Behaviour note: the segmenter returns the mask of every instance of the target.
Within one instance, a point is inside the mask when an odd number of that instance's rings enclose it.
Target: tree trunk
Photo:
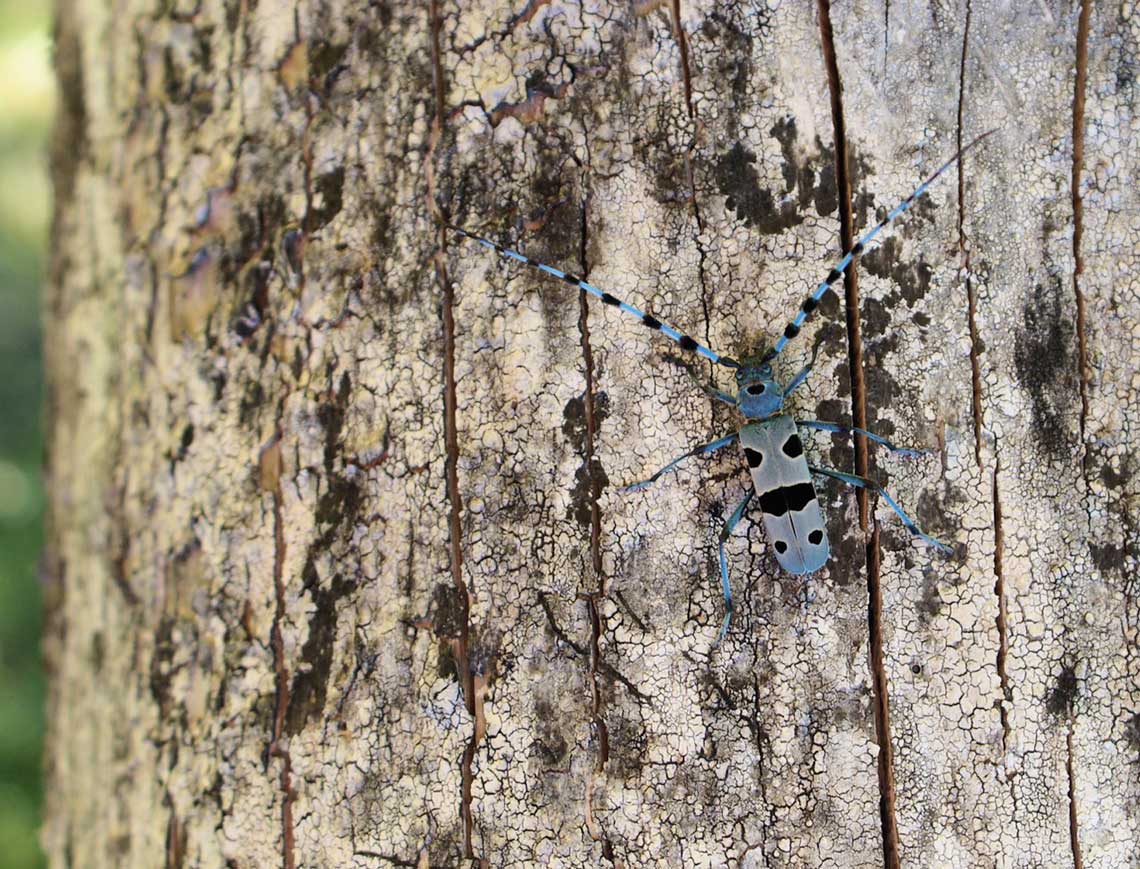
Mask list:
[[[1140,792],[1140,474],[1140,287],[1136,135],[1140,16],[1126,3],[852,2],[586,4],[229,0],[61,0],[56,53],[64,99],[53,160],[58,203],[47,308],[51,435],[47,650],[52,670],[45,844],[54,866],[721,866],[1137,866]],[[769,346],[852,237],[871,227],[962,144],[995,127],[844,278],[776,363],[784,382],[815,353],[815,372],[790,403],[797,417],[852,422],[932,454],[904,459],[822,434],[806,440],[811,461],[875,477],[927,531],[954,544],[949,558],[911,538],[884,500],[820,485],[833,556],[824,571],[801,579],[778,570],[755,505],[726,547],[737,611],[723,644],[716,537],[750,483],[737,448],[689,461],[644,492],[621,491],[688,449],[736,430],[740,417],[696,388],[689,374],[730,390],[733,378],[580,291],[443,230],[445,218],[582,276],[731,357]]]

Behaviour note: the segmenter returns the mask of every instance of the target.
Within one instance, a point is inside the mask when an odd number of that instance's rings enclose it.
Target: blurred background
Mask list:
[[[45,144],[53,114],[54,82],[50,65],[51,4],[45,0],[0,0],[0,869],[45,866],[37,841],[41,792],[44,687],[40,651],[40,594],[37,572],[42,542],[43,498],[41,480],[43,426],[40,311],[40,290],[50,212],[50,199]]]

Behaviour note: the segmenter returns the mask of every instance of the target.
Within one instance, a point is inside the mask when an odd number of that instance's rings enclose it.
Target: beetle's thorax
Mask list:
[[[736,372],[737,391],[737,407],[747,419],[765,419],[774,415],[781,411],[785,395],[783,388],[773,376],[770,364],[763,362],[746,360]]]

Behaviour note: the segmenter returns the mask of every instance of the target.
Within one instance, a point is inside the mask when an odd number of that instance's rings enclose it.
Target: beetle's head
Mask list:
[[[745,417],[752,419],[763,419],[779,413],[784,402],[785,395],[781,386],[774,378],[770,362],[764,356],[743,360],[735,374],[737,386],[737,404],[740,411]]]

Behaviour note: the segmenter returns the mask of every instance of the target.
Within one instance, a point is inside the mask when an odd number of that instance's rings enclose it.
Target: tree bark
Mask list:
[[[57,210],[46,308],[50,414],[47,656],[52,670],[45,845],[54,866],[716,865],[763,866],[1137,866],[1140,787],[1140,521],[1140,380],[1136,81],[1140,19],[1129,4],[1080,2],[639,3],[609,7],[530,3],[60,0],[56,53],[63,98],[53,157]],[[884,501],[821,485],[833,555],[826,570],[803,579],[779,572],[754,508],[727,546],[737,609],[726,641],[713,647],[722,614],[716,535],[749,483],[736,448],[689,462],[642,493],[620,490],[692,447],[736,430],[741,419],[692,384],[723,373],[577,290],[446,232],[445,218],[582,276],[734,358],[768,347],[841,253],[841,230],[867,230],[960,146],[996,127],[850,271],[777,363],[785,382],[814,353],[816,370],[791,403],[797,417],[857,422],[930,455],[906,460],[821,434],[807,442],[813,462],[871,475],[955,554],[947,558],[911,539]]]

